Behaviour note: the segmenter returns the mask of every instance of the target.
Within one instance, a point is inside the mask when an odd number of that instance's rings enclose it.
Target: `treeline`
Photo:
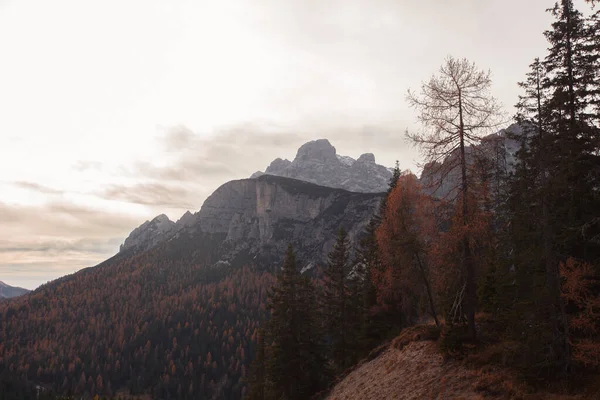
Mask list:
[[[409,92],[408,100],[416,109],[424,129],[421,133],[407,135],[422,148],[429,164],[421,179],[397,170],[378,216],[373,217],[354,259],[342,228],[321,282],[313,282],[299,273],[291,247],[268,300],[272,315],[260,335],[258,355],[250,372],[249,399],[305,399],[325,389],[335,378],[393,332],[418,322],[440,325],[442,350],[452,354],[464,344],[491,341],[511,343],[500,358],[528,378],[544,379],[565,378],[600,368],[600,10],[586,17],[575,8],[571,0],[562,0],[549,10],[555,21],[545,35],[550,46],[544,59],[535,59],[523,83],[517,107],[516,126],[500,135],[489,135],[502,121],[500,108],[490,93],[491,75],[468,61],[448,58],[437,73],[416,92]],[[509,148],[516,143],[519,150],[512,155]]]

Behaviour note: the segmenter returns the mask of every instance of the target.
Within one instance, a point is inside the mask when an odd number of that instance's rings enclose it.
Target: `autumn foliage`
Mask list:
[[[570,343],[572,347],[574,359],[586,365],[600,366],[600,343],[598,339],[600,335],[600,294],[597,289],[600,284],[595,276],[594,269],[589,263],[582,262],[570,257],[566,262],[560,264],[560,272],[563,279],[562,290],[562,296],[568,306],[572,306],[574,310],[569,319],[569,325],[571,332]]]
[[[63,394],[112,396],[118,392],[135,395],[150,394],[156,398],[196,399],[217,396],[240,398],[245,392],[247,372],[255,350],[259,327],[266,314],[266,295],[274,280],[271,274],[248,268],[215,268],[181,259],[167,257],[166,252],[152,251],[140,255],[118,259],[110,263],[66,277],[42,288],[29,296],[0,304],[0,375],[13,382],[17,379],[34,383]]]
[[[425,301],[432,317],[437,317],[431,291],[431,254],[439,235],[439,230],[436,218],[436,210],[433,200],[422,192],[417,177],[409,173],[400,177],[388,197],[381,224],[377,230],[376,235],[383,265],[381,271],[375,271],[373,277],[378,294],[377,299],[382,307],[398,309],[406,318],[409,323],[414,321],[417,317],[421,299]]]

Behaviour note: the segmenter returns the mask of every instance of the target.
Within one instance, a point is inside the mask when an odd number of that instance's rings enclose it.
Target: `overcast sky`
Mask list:
[[[553,5],[553,0],[222,0],[214,1],[192,0],[88,0],[0,0],[0,281],[29,288],[99,262],[114,254],[128,233],[139,224],[162,212],[176,220],[186,209],[198,210],[206,196],[222,183],[262,170],[276,157],[293,159],[297,148],[306,141],[327,137],[341,154],[355,157],[373,151],[378,163],[391,166],[397,158],[403,168],[415,168],[420,155],[402,139],[405,129],[416,129],[415,115],[405,101],[405,93],[435,72],[446,56],[465,57],[493,72],[494,92],[510,114],[518,92],[517,86],[533,57],[545,55],[546,42],[542,34],[551,21],[544,10]]]

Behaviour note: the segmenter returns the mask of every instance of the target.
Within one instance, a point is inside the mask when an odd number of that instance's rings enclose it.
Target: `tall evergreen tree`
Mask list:
[[[295,254],[290,244],[288,248],[282,270],[278,273],[276,285],[269,294],[269,304],[271,308],[271,317],[267,329],[268,350],[269,358],[266,364],[267,379],[269,383],[266,398],[305,399],[324,388],[327,381],[327,376],[321,341],[318,330],[316,317],[317,304],[314,294],[315,290],[309,278],[301,275],[297,267]]]
[[[258,332],[257,343],[257,350],[255,358],[251,365],[248,376],[248,400],[265,400],[265,387],[267,382],[265,348],[265,334],[264,329],[261,328]]]
[[[350,245],[347,233],[344,228],[340,228],[336,242],[328,257],[328,263],[324,273],[325,280],[324,299],[325,316],[327,335],[330,342],[331,352],[331,357],[338,371],[339,372],[349,366],[351,361],[350,356],[351,317],[352,315],[349,294],[350,250]]]
[[[385,211],[387,199],[397,183],[402,174],[399,166],[399,162],[400,161],[396,160],[395,165],[392,172],[392,176],[389,182],[387,191],[385,197],[381,201],[379,208],[379,214],[374,217],[377,224],[380,222],[380,217]]]
[[[380,223],[380,217],[370,220],[355,252],[355,261],[354,263],[357,267],[357,280],[356,285],[360,290],[360,325],[358,337],[360,352],[368,351],[383,339],[389,329],[390,321],[378,314],[376,309],[377,303],[377,292],[374,283],[374,275],[377,275],[382,269],[382,265],[376,235],[376,230]]]
[[[517,279],[523,304],[541,303],[546,306],[531,316],[548,336],[544,368],[567,370],[570,365],[569,327],[564,303],[561,297],[561,281],[559,266],[568,257],[593,258],[598,256],[597,246],[585,237],[586,227],[598,233],[599,199],[594,188],[599,185],[598,130],[593,124],[593,75],[597,73],[589,44],[589,31],[581,14],[575,9],[571,0],[563,0],[548,11],[556,18],[552,28],[544,33],[550,44],[549,53],[542,62],[535,60],[525,82],[520,84],[524,92],[519,101],[517,119],[523,128],[522,147],[518,154],[519,160],[511,186],[510,206],[512,211],[512,231]]]

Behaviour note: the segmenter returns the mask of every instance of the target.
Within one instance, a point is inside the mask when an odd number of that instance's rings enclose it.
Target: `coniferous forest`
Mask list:
[[[535,388],[557,383],[572,388],[598,378],[600,371],[600,12],[586,2],[586,10],[578,11],[571,0],[562,0],[548,10],[554,21],[544,34],[548,43],[547,53],[533,60],[519,87],[521,91],[514,116],[503,113],[492,92],[492,75],[468,60],[447,56],[437,73],[406,95],[421,125],[418,131],[405,134],[423,153],[427,174],[420,177],[396,167],[389,189],[356,246],[350,244],[346,226],[341,226],[327,263],[303,274],[292,245],[287,249],[284,264],[274,270],[255,265],[212,267],[208,261],[195,258],[193,248],[167,252],[160,247],[139,255],[117,258],[109,264],[59,279],[22,298],[0,303],[0,399],[111,398],[200,399],[204,398],[293,399],[321,398],[352,367],[410,326],[427,325],[447,358],[502,344],[489,362],[507,366]],[[513,155],[507,150],[506,140],[519,145]],[[195,242],[210,248],[211,242],[199,239]],[[503,135],[495,134],[510,125]]]

